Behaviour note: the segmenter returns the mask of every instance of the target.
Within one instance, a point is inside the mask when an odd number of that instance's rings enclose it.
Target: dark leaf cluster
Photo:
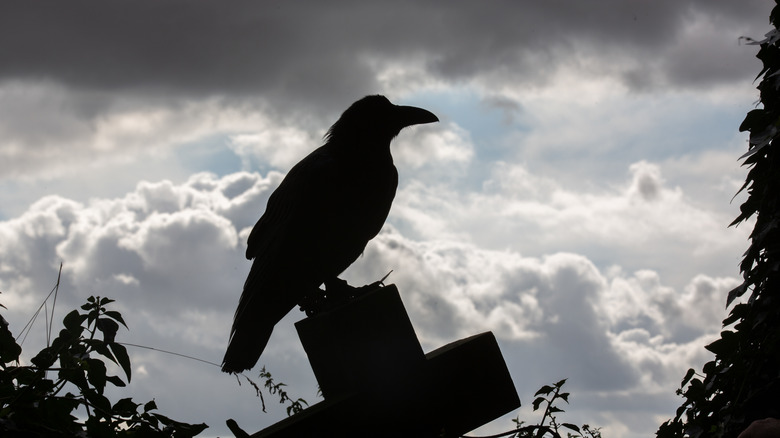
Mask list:
[[[115,341],[120,325],[128,327],[120,313],[105,307],[114,300],[91,296],[80,310],[73,310],[64,317],[62,329],[54,340],[31,359],[32,365],[20,365],[19,359],[22,349],[11,333],[5,320],[0,316],[0,436],[49,437],[169,437],[184,438],[196,436],[208,426],[204,424],[190,424],[176,421],[156,412],[156,402],[138,403],[127,397],[113,403],[105,394],[106,386],[124,387],[131,380],[131,362],[125,346]],[[113,362],[122,370],[123,376],[110,375],[105,361]]]
[[[286,384],[279,382],[280,383],[275,382],[271,374],[267,371],[265,367],[262,367],[259,377],[265,381],[264,386],[271,395],[277,395],[279,398],[279,403],[289,403],[286,410],[288,416],[299,413],[304,409],[304,405],[308,406],[308,404],[303,398],[294,399],[290,398],[285,389]],[[259,390],[257,394],[261,394]]]
[[[727,294],[727,307],[740,299],[723,322],[724,328],[718,339],[706,347],[716,358],[704,365],[701,373],[689,369],[678,392],[684,399],[674,418],[663,424],[656,434],[660,437],[736,436],[753,421],[770,417],[780,418],[780,404],[776,401],[780,390],[780,272],[780,19],[780,0],[776,0],[776,4],[770,15],[771,30],[762,41],[746,40],[761,47],[757,55],[764,65],[756,79],[761,78],[758,88],[762,107],[749,111],[739,129],[750,133],[748,151],[741,157],[749,171],[740,192],[747,191],[747,200],[740,206],[740,213],[731,225],[736,226],[752,218],[756,221],[750,237],[751,242],[740,265],[744,282]]]
[[[500,435],[515,438],[562,438],[561,432],[565,432],[568,438],[601,438],[600,428],[594,428],[586,424],[579,426],[571,423],[561,422],[557,419],[557,414],[565,412],[558,404],[561,400],[567,404],[570,393],[561,391],[567,379],[563,379],[553,384],[542,386],[534,395],[533,410],[537,411],[544,407],[542,419],[535,425],[527,425],[518,418],[514,419],[515,430]]]

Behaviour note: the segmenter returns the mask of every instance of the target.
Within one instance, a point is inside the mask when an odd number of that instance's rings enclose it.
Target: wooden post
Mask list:
[[[368,293],[330,312],[299,321],[296,327],[323,394],[324,400],[253,435],[258,438],[309,437],[458,437],[520,406],[520,402],[493,333],[487,332],[454,342],[424,355],[395,286],[391,285]]]

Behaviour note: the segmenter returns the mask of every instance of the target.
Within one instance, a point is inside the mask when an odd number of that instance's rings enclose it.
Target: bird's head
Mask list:
[[[387,145],[403,128],[414,125],[430,123],[440,121],[434,114],[424,109],[411,106],[394,105],[385,97],[381,95],[370,95],[355,102],[344,112],[336,123],[331,127],[326,135],[326,140],[340,142],[344,141],[348,144],[361,144],[365,142],[380,142]]]

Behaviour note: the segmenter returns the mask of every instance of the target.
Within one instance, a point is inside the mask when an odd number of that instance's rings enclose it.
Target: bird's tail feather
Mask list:
[[[260,261],[256,259],[248,276],[235,314],[228,347],[224,356],[222,366],[222,372],[235,373],[250,369],[257,363],[271,336],[274,326],[288,313],[295,307],[296,303],[294,296],[289,290],[290,285],[283,281],[277,276],[270,276],[266,274],[266,266]]]
[[[228,373],[238,373],[252,368],[258,361],[270,338],[273,329],[273,325],[263,325],[265,326],[247,327],[237,329],[235,327],[222,362],[222,371]]]

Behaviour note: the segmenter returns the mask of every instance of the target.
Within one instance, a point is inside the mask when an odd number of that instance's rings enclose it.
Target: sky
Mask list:
[[[138,0],[133,2],[0,2],[0,297],[13,332],[18,333],[54,285],[63,262],[55,320],[95,295],[111,297],[129,325],[119,340],[220,363],[249,262],[243,258],[248,232],[264,210],[267,198],[294,163],[321,144],[326,130],[352,102],[367,94],[385,94],[393,103],[421,106],[437,114],[441,123],[406,128],[391,146],[401,181],[386,226],[342,277],[354,284],[370,283],[393,271],[386,281],[397,285],[424,351],[488,330],[495,333],[523,406],[475,432],[485,434],[511,429],[516,416],[532,424],[542,416],[530,408],[536,388],[566,378],[571,397],[563,421],[601,427],[606,438],[651,436],[682,402],[674,393],[686,371],[713,358],[703,347],[715,338],[726,315],[725,294],[741,281],[738,267],[752,224],[728,228],[745,196],[735,196],[747,173],[737,158],[747,150],[747,135],[737,131],[745,113],[758,105],[756,48],[739,37],[761,38],[769,29],[770,0],[624,0],[319,2]],[[156,399],[160,412],[177,420],[210,425],[201,436],[228,436],[225,420],[232,417],[251,434],[285,417],[285,411],[267,395],[268,413],[263,413],[253,389],[209,364],[130,346],[134,378],[112,398]],[[261,361],[290,394],[317,403],[316,383],[292,324],[305,316],[296,309],[278,325]],[[44,323],[39,319],[24,345],[26,360],[44,343]]]

